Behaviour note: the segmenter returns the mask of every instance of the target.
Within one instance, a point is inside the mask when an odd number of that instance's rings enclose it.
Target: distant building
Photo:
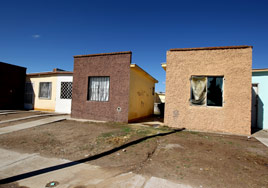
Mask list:
[[[123,122],[133,121],[140,118],[152,115],[154,107],[154,97],[155,85],[158,81],[142,69],[137,64],[131,64],[131,60],[132,52],[116,52],[114,53],[95,54],[74,56],[73,93],[71,117],[75,118],[106,121]]]
[[[33,73],[27,74],[26,83],[25,96],[25,100],[24,105],[26,109],[31,109],[43,111],[49,111],[63,113],[71,113],[72,89],[72,81],[73,79],[72,72],[64,71],[60,69],[54,69],[53,72],[47,72]]]
[[[268,69],[253,69],[252,72],[252,120],[252,124],[256,127],[260,129],[268,129]]]
[[[0,63],[0,85],[1,89],[0,96],[0,108],[1,110],[6,109],[23,109],[24,97],[24,91],[26,72],[26,68],[1,62]]]
[[[161,65],[166,71],[166,95],[164,123],[170,127],[185,128],[191,130],[196,130],[214,132],[219,132],[246,135],[251,135],[251,88],[252,46],[229,46],[227,47],[184,48],[172,49],[167,52],[167,63]]]
[[[165,103],[165,93],[163,92],[155,92],[155,103]]]

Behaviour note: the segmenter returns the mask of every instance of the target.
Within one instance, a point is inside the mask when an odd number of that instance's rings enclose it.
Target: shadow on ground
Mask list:
[[[81,163],[83,163],[91,161],[104,157],[120,150],[124,149],[128,147],[139,143],[152,138],[156,137],[160,137],[172,134],[178,132],[182,131],[185,129],[183,127],[182,129],[178,129],[165,133],[161,133],[149,136],[143,137],[139,139],[135,140],[120,146],[112,149],[93,156],[92,156],[82,159],[70,162],[63,164],[58,165],[37,170],[22,174],[10,177],[0,180],[0,184],[5,184],[9,183],[28,178],[54,171],[58,170],[77,165]]]

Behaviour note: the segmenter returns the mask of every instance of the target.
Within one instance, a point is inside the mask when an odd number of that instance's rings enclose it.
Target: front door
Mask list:
[[[252,107],[251,122],[251,127],[253,128],[257,128],[258,126],[257,118],[258,114],[258,84],[252,84]]]
[[[28,82],[26,82],[25,86],[24,101],[24,108],[30,110],[34,108],[34,97],[35,99],[34,92],[34,83]]]

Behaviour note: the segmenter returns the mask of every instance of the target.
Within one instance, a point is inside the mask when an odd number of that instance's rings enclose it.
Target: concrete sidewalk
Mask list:
[[[57,114],[53,113],[55,114],[49,113],[45,114],[40,114],[28,116],[19,118],[12,119],[1,121],[0,120],[0,124],[14,122],[16,121],[29,119],[38,117],[51,116],[58,116],[63,114]]]
[[[14,114],[25,113],[29,113],[34,111],[27,111],[21,110],[17,110],[11,111],[13,110],[9,110],[7,111],[0,111],[0,115]]]
[[[15,125],[5,127],[1,128],[0,129],[0,135],[16,131],[33,127],[41,125],[48,124],[54,122],[61,121],[66,119],[70,116],[67,115],[62,116],[52,117],[51,117],[39,120],[23,123]]]
[[[107,187],[112,188],[192,188],[192,186],[175,183],[164,179],[153,177],[147,177],[129,172],[123,172],[118,170],[104,169],[100,167],[84,163],[77,163],[63,159],[49,158],[42,157],[38,154],[24,154],[4,149],[0,149],[0,184],[4,184],[3,180],[11,180],[8,182],[17,182],[21,186],[25,186],[30,188],[45,187],[47,183],[54,181],[58,182],[57,188],[76,188],[80,187],[87,188],[103,188]]]
[[[252,135],[254,137],[266,146],[268,147],[268,130],[261,130],[257,132]]]

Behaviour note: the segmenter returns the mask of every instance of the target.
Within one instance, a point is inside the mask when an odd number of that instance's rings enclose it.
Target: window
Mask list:
[[[33,87],[33,83],[29,82],[26,82],[25,86],[24,101],[26,104],[32,104],[33,102],[33,96],[34,92]]]
[[[109,87],[110,77],[89,77],[88,80],[88,96],[87,100],[92,101],[108,101],[109,99]]]
[[[61,91],[60,98],[63,99],[72,99],[72,82],[61,82]]]
[[[40,82],[39,87],[39,98],[46,99],[51,99],[52,82],[51,84],[51,82]]]
[[[192,105],[211,106],[222,106],[223,100],[223,77],[217,76],[192,76],[191,79],[191,98],[190,100]]]

